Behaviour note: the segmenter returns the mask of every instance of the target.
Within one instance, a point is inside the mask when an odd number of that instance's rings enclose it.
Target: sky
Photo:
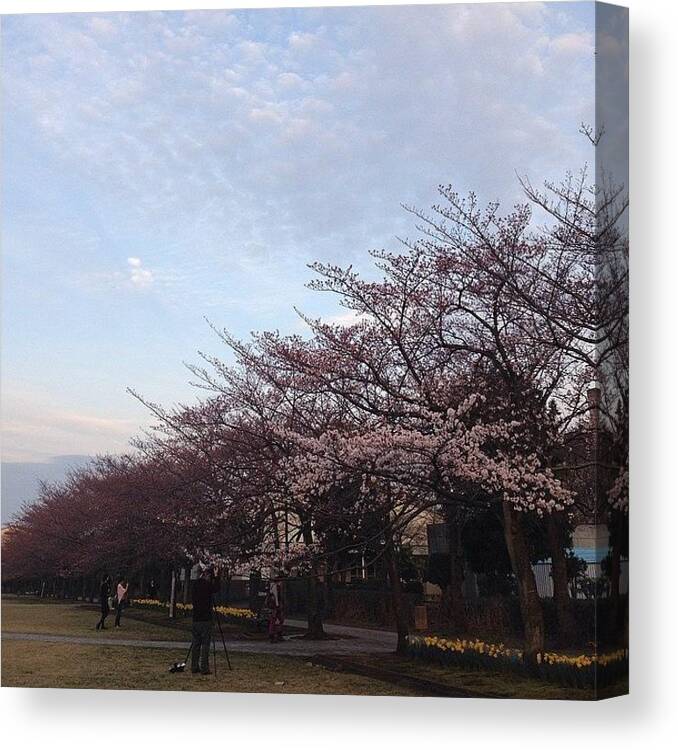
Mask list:
[[[144,408],[125,392],[128,386],[166,405],[195,400],[184,363],[198,361],[198,350],[228,358],[205,319],[244,338],[253,330],[304,331],[294,306],[315,317],[347,319],[334,299],[304,287],[313,276],[305,265],[317,259],[371,271],[369,249],[398,249],[398,238],[417,237],[415,222],[402,204],[426,208],[436,202],[439,183],[510,205],[521,198],[516,172],[536,181],[557,178],[591,160],[590,146],[578,132],[581,122],[594,122],[594,12],[592,3],[510,4],[3,16],[2,21],[2,404],[3,522],[34,492],[39,478],[57,479],[66,466],[100,452],[121,452],[150,419]]]

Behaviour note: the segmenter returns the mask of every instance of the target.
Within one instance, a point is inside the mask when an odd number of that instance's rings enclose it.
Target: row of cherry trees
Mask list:
[[[388,570],[401,651],[406,647],[409,624],[401,600],[397,550],[403,538],[432,511],[442,511],[452,530],[462,515],[496,509],[500,515],[524,624],[526,657],[532,660],[544,647],[544,620],[531,563],[526,524],[536,518],[547,529],[559,628],[566,635],[573,627],[567,568],[568,527],[572,512],[601,516],[613,527],[625,516],[627,491],[627,244],[622,227],[626,204],[621,190],[590,188],[585,172],[537,191],[525,180],[526,203],[504,214],[496,203],[481,207],[473,193],[464,199],[448,187],[440,187],[441,202],[429,214],[409,209],[417,219],[419,240],[404,242],[400,253],[373,252],[377,273],[369,280],[351,268],[315,263],[313,289],[334,295],[352,314],[353,324],[337,325],[304,317],[312,335],[293,337],[267,331],[241,342],[224,331],[216,331],[230,351],[229,363],[203,354],[201,364],[190,368],[203,396],[195,406],[166,408],[141,398],[156,417],[155,426],[136,441],[131,455],[99,458],[61,483],[44,487],[37,501],[24,509],[4,543],[5,575],[73,574],[96,569],[143,566],[149,559],[170,564],[181,556],[218,561],[234,572],[262,568],[305,576],[309,583],[309,631],[322,635],[320,593],[323,577],[341,571],[348,550],[363,549]],[[445,594],[451,621],[463,628],[462,569],[454,553]],[[606,434],[604,457],[597,435]],[[592,409],[599,429],[592,431]],[[600,482],[600,467],[609,481]]]

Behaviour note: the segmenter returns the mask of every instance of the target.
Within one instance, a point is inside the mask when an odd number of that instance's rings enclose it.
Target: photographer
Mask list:
[[[210,674],[209,665],[209,652],[212,634],[213,606],[213,594],[220,590],[220,580],[217,569],[206,567],[201,570],[200,577],[195,582],[192,588],[192,600],[193,614],[191,660],[191,669],[192,673]]]

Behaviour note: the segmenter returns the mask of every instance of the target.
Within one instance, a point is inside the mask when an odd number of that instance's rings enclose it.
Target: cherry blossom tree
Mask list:
[[[474,193],[463,199],[447,185],[440,188],[441,202],[430,213],[409,209],[418,220],[419,240],[405,240],[401,252],[373,252],[381,278],[369,281],[353,269],[316,263],[311,288],[336,295],[355,321],[345,326],[301,316],[308,326],[307,336],[263,332],[242,343],[224,331],[216,331],[230,351],[232,364],[207,354],[190,370],[202,396],[196,404],[168,409],[138,396],[157,418],[154,427],[136,440],[134,455],[100,458],[59,485],[44,487],[36,504],[26,509],[12,529],[8,555],[13,570],[79,572],[107,568],[142,568],[149,558],[173,566],[187,560],[216,560],[233,572],[265,567],[275,574],[294,572],[308,581],[308,635],[322,638],[322,589],[327,576],[337,571],[346,549],[378,550],[388,572],[401,652],[407,647],[408,622],[400,591],[399,542],[434,509],[443,509],[454,539],[462,514],[500,510],[507,550],[518,588],[528,662],[544,650],[544,622],[525,529],[530,516],[544,521],[550,546],[555,599],[560,633],[569,641],[574,630],[566,558],[571,509],[591,504],[597,513],[601,495],[612,527],[623,529],[628,495],[627,243],[623,229],[626,201],[621,189],[589,186],[586,171],[538,190],[523,178],[527,202],[503,213],[497,203],[481,206]],[[460,557],[452,554],[447,597],[457,625],[463,628]],[[605,432],[607,478],[601,485],[600,433]],[[619,566],[619,545],[612,553],[612,567]]]

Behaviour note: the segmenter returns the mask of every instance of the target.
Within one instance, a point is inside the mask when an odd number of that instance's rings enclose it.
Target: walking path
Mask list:
[[[324,631],[331,635],[336,635],[345,636],[367,642],[376,643],[388,644],[390,650],[394,650],[397,642],[397,636],[395,632],[381,629],[323,623]],[[308,624],[306,620],[285,618],[285,624],[295,628],[306,629]]]
[[[280,655],[309,656],[316,654],[337,655],[349,655],[359,653],[383,653],[394,652],[396,645],[396,634],[388,631],[369,629],[338,625],[324,625],[326,633],[346,637],[341,639],[317,641],[291,637],[282,642],[273,644],[266,641],[225,640],[229,651],[247,653],[268,653]],[[64,635],[3,632],[2,639],[41,642],[61,643],[85,645],[106,645],[179,650],[188,648],[191,642],[110,638],[97,636],[89,637]],[[298,620],[287,620],[286,624],[297,627],[305,627],[306,622]],[[214,634],[219,640],[219,633],[217,629]]]

